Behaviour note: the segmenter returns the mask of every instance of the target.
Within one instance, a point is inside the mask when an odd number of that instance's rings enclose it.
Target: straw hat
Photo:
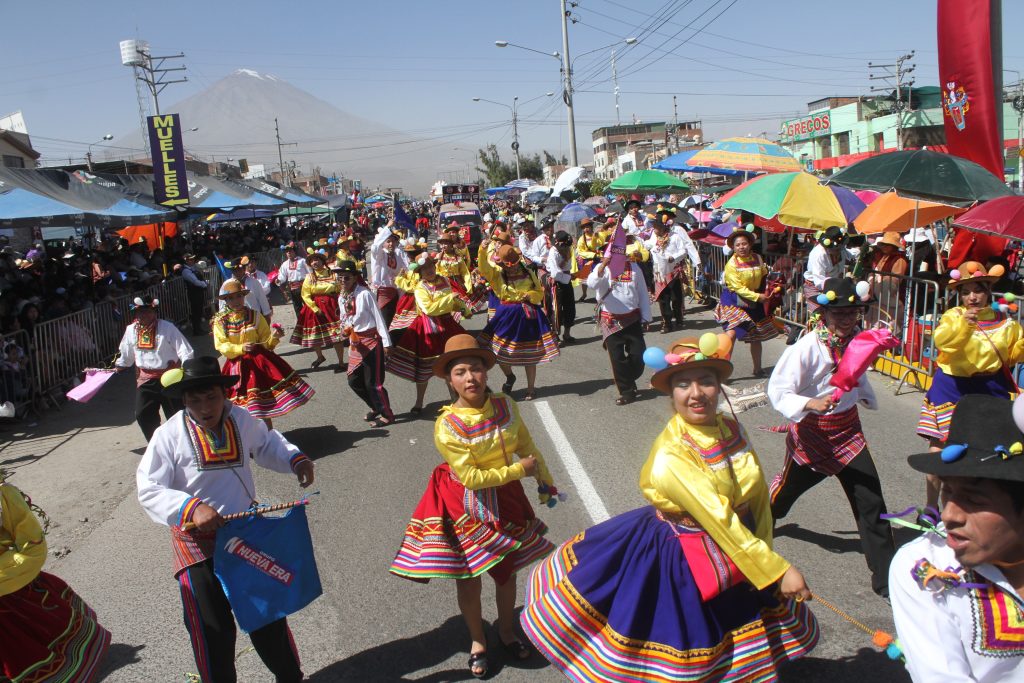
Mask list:
[[[684,370],[706,367],[714,371],[721,382],[728,379],[733,371],[733,366],[730,360],[733,343],[731,338],[726,334],[709,332],[701,337],[688,337],[680,339],[673,343],[664,358],[668,365],[656,372],[651,379],[652,386],[661,393],[671,394],[673,389],[672,382],[673,376]],[[706,351],[715,348],[711,355],[701,352],[702,345]]]
[[[903,247],[902,241],[899,233],[894,231],[884,232],[882,237],[875,241],[875,246],[884,245],[890,245],[899,248]]]
[[[988,270],[980,263],[976,261],[965,261],[957,268],[948,271],[950,279],[946,288],[950,290],[956,289],[969,282],[985,284],[991,284],[999,280],[1005,273],[1005,268],[999,264],[994,265]]]
[[[238,294],[249,295],[249,290],[244,287],[243,283],[236,279],[232,278],[225,281],[222,286],[221,291],[218,296],[218,298],[223,300],[231,295]]]
[[[490,370],[496,364],[496,356],[490,349],[480,347],[475,337],[469,334],[460,334],[447,339],[445,346],[444,353],[435,360],[432,367],[433,374],[440,378],[447,378],[449,365],[454,361],[463,358],[471,357],[480,358],[483,362],[486,369]]]

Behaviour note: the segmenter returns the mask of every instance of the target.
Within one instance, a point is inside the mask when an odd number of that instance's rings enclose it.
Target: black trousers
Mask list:
[[[197,666],[203,683],[235,683],[237,679],[235,667],[235,644],[237,632],[231,607],[215,574],[212,558],[184,570],[178,577],[186,627],[189,633]],[[303,681],[299,660],[286,619],[282,618],[249,634],[254,649],[279,683],[289,683]]]
[[[895,552],[891,526],[879,517],[887,511],[878,475],[869,451],[866,447],[841,471],[835,475],[844,490],[857,523],[861,544],[872,578],[872,588],[877,592],[888,587],[888,570]],[[775,521],[785,518],[798,497],[828,477],[787,457],[780,479],[771,496],[771,510]]]
[[[148,442],[161,423],[160,410],[163,410],[164,416],[168,419],[183,407],[180,401],[166,397],[163,393],[159,379],[152,379],[137,387],[135,414],[136,420]]]
[[[680,325],[683,323],[684,303],[681,282],[678,276],[667,286],[663,290],[658,298],[659,307],[663,323],[670,323],[674,318]]]
[[[207,289],[188,285],[186,285],[186,290],[190,314],[190,322],[193,335],[200,334],[204,327],[205,309]]]
[[[362,362],[356,371],[348,375],[348,383],[351,389],[377,414],[390,418],[393,414],[390,404],[387,390],[383,386],[385,378],[385,359],[382,344],[378,343],[374,349],[364,357]]]
[[[389,328],[395,315],[398,301],[398,297],[396,297],[380,308],[385,323]],[[400,297],[401,292],[399,292]]]
[[[573,287],[571,283],[562,283],[556,282],[555,286],[557,299],[556,304],[559,308],[559,321],[561,326],[564,327],[567,333],[574,323],[576,316],[576,305]]]
[[[643,323],[638,320],[619,331],[607,337],[605,343],[611,363],[614,382],[620,395],[637,390],[636,380],[643,374],[645,366],[643,356],[646,346],[643,334]]]
[[[294,310],[297,322],[303,303],[301,296],[301,289],[298,288],[293,290],[289,289],[289,300]]]

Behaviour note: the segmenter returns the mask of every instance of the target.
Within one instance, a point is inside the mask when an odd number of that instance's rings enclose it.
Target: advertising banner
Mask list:
[[[155,202],[160,205],[171,207],[185,206],[189,204],[188,182],[186,172],[185,157],[178,114],[169,115],[151,116],[147,119],[154,175],[153,181]]]

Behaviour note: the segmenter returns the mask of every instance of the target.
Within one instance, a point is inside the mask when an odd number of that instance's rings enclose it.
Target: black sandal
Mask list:
[[[532,390],[528,390],[523,397],[523,401],[533,401],[536,397],[536,389]]]
[[[468,664],[469,669],[472,676],[478,679],[483,679],[489,674],[489,664],[486,651],[483,652],[471,653],[469,657]],[[478,669],[480,670],[478,674]]]
[[[374,420],[379,416],[377,412],[373,411],[369,411],[364,417],[364,421],[370,422]]]
[[[511,391],[515,383],[517,378],[513,373],[507,376],[505,381],[502,386],[502,393],[509,394]]]
[[[521,661],[529,659],[532,655],[532,650],[518,639],[508,643],[502,642],[502,646],[511,657],[516,660]]]
[[[316,360],[311,364],[311,369],[316,369],[326,361],[326,358],[320,358]]]
[[[615,406],[624,406],[630,404],[633,400],[630,394],[624,394],[617,397],[615,401]]]
[[[374,428],[380,428],[388,426],[394,423],[395,419],[393,416],[391,417],[380,416],[375,419],[369,422],[369,425]]]
[[[409,410],[410,414],[414,416],[419,416],[423,411],[423,407],[421,406],[415,406]]]

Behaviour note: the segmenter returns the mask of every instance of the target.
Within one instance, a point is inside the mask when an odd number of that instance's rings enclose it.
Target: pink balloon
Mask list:
[[[949,272],[950,279],[956,280],[960,279],[961,275],[960,271],[958,269],[954,269]]]
[[[665,360],[668,364],[673,365],[677,364],[683,359],[677,354],[670,353],[665,355]]]

